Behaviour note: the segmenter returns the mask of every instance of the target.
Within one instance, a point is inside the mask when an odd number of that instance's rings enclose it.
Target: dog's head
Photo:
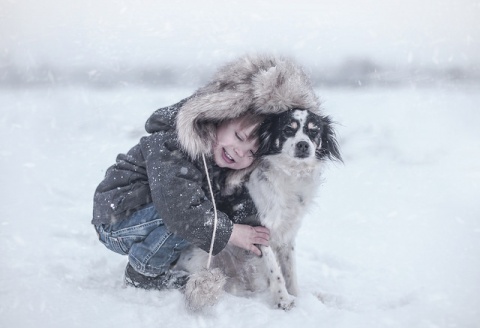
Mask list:
[[[266,155],[283,154],[298,160],[306,160],[311,159],[324,160],[329,159],[342,161],[331,120],[328,116],[319,116],[307,110],[301,109],[292,109],[279,114],[268,116],[260,128],[260,148],[258,152],[259,156]]]

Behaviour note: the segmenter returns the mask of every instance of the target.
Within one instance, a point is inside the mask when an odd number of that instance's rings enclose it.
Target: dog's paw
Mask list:
[[[295,297],[291,295],[287,295],[285,296],[279,296],[276,300],[275,305],[276,303],[277,308],[287,311],[291,310],[295,305]]]

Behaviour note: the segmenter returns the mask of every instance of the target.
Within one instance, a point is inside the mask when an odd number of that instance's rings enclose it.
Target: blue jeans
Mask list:
[[[177,260],[182,250],[183,250],[191,244],[187,241],[175,235],[167,229],[162,220],[159,216],[153,204],[148,204],[120,222],[110,225],[104,225],[96,226],[100,241],[109,249],[117,253],[124,255],[128,255],[129,262],[136,271],[147,276],[156,276],[167,271],[173,262]]]

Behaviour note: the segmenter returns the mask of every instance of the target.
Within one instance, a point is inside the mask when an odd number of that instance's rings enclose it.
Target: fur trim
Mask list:
[[[201,311],[206,307],[215,305],[223,292],[223,288],[226,282],[226,278],[222,271],[218,268],[210,270],[206,269],[195,273],[190,276],[185,288],[185,296],[187,308],[192,311]]]
[[[292,108],[298,108],[307,109],[320,115],[320,102],[315,94],[308,78],[299,66],[295,64],[289,59],[267,55],[247,55],[221,68],[214,76],[212,81],[197,91],[194,96],[185,103],[179,111],[176,126],[180,144],[192,158],[197,158],[202,154],[210,154],[215,138],[216,124],[221,121],[238,117],[248,111],[252,111],[259,114],[277,114]]]

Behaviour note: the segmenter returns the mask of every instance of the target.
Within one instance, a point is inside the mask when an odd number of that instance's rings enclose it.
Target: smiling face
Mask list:
[[[258,148],[258,138],[250,138],[256,127],[256,124],[243,124],[244,122],[240,119],[235,119],[221,123],[217,128],[216,141],[213,151],[214,162],[219,166],[236,170],[245,168],[251,165],[255,159],[254,155]]]

